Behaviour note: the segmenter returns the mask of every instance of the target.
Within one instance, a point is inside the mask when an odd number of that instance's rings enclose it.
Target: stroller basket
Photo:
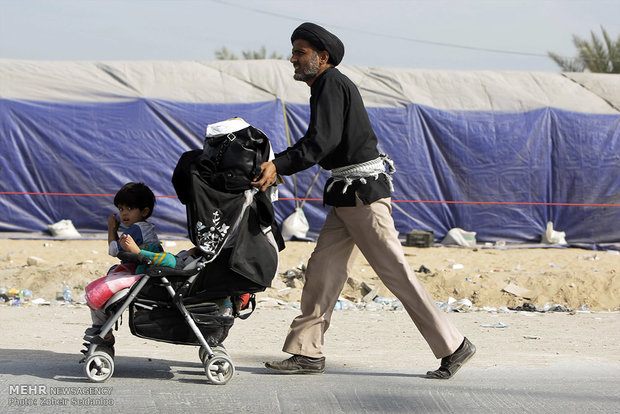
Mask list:
[[[142,338],[177,344],[194,345],[199,345],[196,336],[184,319],[183,315],[173,306],[151,307],[145,308],[140,306],[140,301],[130,308],[129,323],[132,334]],[[188,305],[186,308],[207,342],[212,347],[220,345],[226,338],[234,322],[234,317],[219,315],[219,307],[214,303],[204,303],[197,305]]]

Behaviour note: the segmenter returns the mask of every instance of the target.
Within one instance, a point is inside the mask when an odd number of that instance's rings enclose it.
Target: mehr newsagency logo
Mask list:
[[[8,406],[84,406],[114,406],[114,399],[110,397],[112,394],[112,387],[97,387],[93,386],[73,387],[64,387],[50,386],[42,384],[16,384],[8,386]]]

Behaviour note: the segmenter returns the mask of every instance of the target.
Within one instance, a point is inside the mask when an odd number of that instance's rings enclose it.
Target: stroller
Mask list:
[[[180,201],[186,206],[189,237],[200,253],[199,257],[184,268],[155,267],[146,256],[121,251],[118,258],[124,262],[146,265],[145,274],[130,287],[115,293],[108,299],[103,308],[109,318],[96,334],[86,340],[83,360],[85,374],[92,382],[104,382],[114,373],[114,350],[103,340],[118,322],[124,311],[129,308],[129,323],[131,334],[143,338],[171,343],[199,346],[198,354],[210,383],[224,385],[234,376],[235,367],[223,343],[236,318],[245,319],[255,310],[255,294],[269,287],[278,267],[278,253],[285,246],[274,218],[272,203],[277,198],[276,187],[262,193],[249,184],[260,170],[261,163],[274,157],[267,135],[238,118],[208,125],[204,149],[185,152],[179,160],[173,174],[172,181]],[[232,315],[221,314],[217,301],[230,296],[232,304]]]

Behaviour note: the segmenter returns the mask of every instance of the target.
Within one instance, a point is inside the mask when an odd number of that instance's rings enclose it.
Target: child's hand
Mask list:
[[[119,240],[119,243],[121,247],[124,251],[139,254],[141,250],[137,245],[132,237],[128,234],[122,234]]]
[[[114,231],[114,232],[118,231],[119,225],[120,225],[120,221],[116,219],[116,214],[110,214],[112,215],[108,216],[108,230],[110,231]]]

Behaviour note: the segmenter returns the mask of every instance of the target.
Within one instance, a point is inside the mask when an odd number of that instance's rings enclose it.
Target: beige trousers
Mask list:
[[[442,358],[451,354],[460,346],[464,337],[450,321],[416,277],[407,262],[393,222],[390,199],[386,198],[365,206],[359,199],[355,207],[334,207],[329,212],[307,266],[306,279],[301,298],[301,314],[293,320],[283,348],[283,352],[321,358],[325,332],[329,326],[332,313],[357,254],[356,245],[385,285],[402,303],[405,309],[429,345],[436,358]]]

